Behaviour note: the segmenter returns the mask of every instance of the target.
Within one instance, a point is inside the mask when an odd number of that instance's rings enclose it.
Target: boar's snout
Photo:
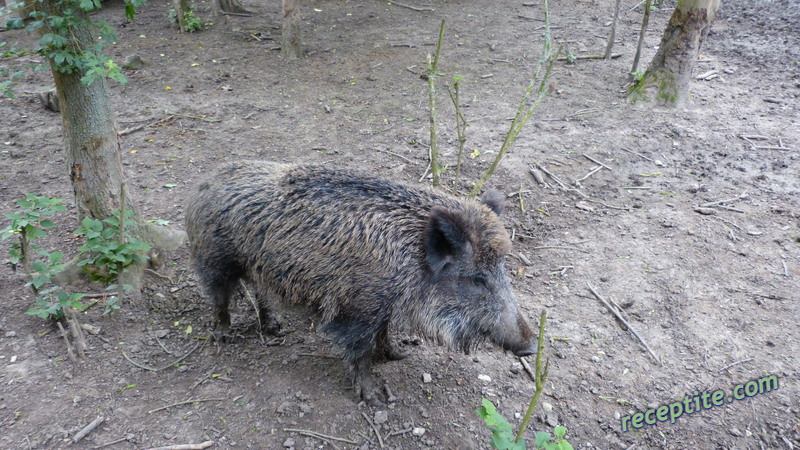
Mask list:
[[[536,349],[531,345],[526,348],[513,351],[516,357],[517,356],[522,357],[531,355],[536,353]]]
[[[536,341],[529,326],[518,310],[515,310],[513,319],[509,320],[514,324],[511,326],[507,326],[505,336],[502,337],[499,343],[504,349],[512,352],[517,356],[523,357],[536,353]]]

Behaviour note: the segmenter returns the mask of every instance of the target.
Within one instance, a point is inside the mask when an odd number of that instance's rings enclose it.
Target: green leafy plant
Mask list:
[[[483,407],[476,410],[476,412],[485,422],[492,434],[492,439],[490,442],[493,447],[497,449],[523,450],[527,448],[524,442],[515,442],[513,428],[505,418],[498,412],[492,402],[484,398],[482,401]]]
[[[202,30],[204,27],[203,22],[199,19],[194,12],[194,6],[190,5],[188,10],[184,14],[184,32],[193,32]],[[169,10],[168,15],[170,22],[176,25],[180,25],[179,24],[177,16],[177,12],[174,8]]]
[[[59,286],[51,284],[53,277],[63,270],[63,252],[48,252],[40,248],[34,241],[47,236],[46,229],[56,226],[51,220],[46,218],[66,209],[61,199],[51,198],[27,194],[25,199],[15,201],[21,210],[4,215],[12,222],[0,232],[3,240],[14,237],[18,239],[9,246],[10,260],[13,268],[21,262],[29,279],[25,286],[29,286],[37,296],[33,307],[26,311],[27,314],[47,319],[57,320],[64,316],[63,310],[68,307],[83,308],[80,300],[85,294],[68,292]],[[44,259],[34,259],[35,254]]]
[[[27,310],[25,314],[39,317],[43,319],[58,320],[64,317],[64,310],[67,308],[73,308],[81,310],[84,306],[80,300],[86,294],[80,293],[74,293],[70,294],[59,286],[54,286],[40,292],[40,295],[36,298],[34,306]]]
[[[634,72],[631,72],[631,76],[633,77],[633,82],[638,83],[642,81],[648,69],[644,68],[640,68]]]
[[[128,210],[124,212],[126,217],[122,229],[119,215],[100,220],[87,217],[82,220],[81,225],[74,233],[85,236],[87,242],[77,249],[88,254],[88,257],[78,262],[78,265],[84,267],[91,280],[109,283],[117,281],[125,269],[136,263],[143,261],[147,258],[146,253],[151,247],[142,240],[129,237],[123,229],[134,225],[134,221],[130,218],[132,211]],[[115,215],[120,211],[114,211]]]
[[[515,435],[509,422],[497,411],[495,406],[487,399],[482,399],[483,407],[476,409],[476,413],[483,419],[492,434],[492,439],[490,443],[494,448],[502,450],[525,450],[527,446],[523,436],[539,398],[544,390],[549,367],[549,361],[545,363],[546,367],[542,368],[542,358],[544,347],[544,333],[546,322],[546,314],[543,310],[540,317],[535,370],[535,392],[529,404],[525,415],[519,429]],[[564,439],[567,429],[562,426],[558,426],[553,429],[556,439],[551,442],[552,436],[546,432],[536,432],[534,440],[534,448],[546,450],[573,450],[572,446]]]
[[[31,257],[34,251],[38,251],[39,247],[34,241],[47,235],[46,229],[56,226],[53,222],[46,218],[66,209],[61,199],[51,198],[29,194],[25,198],[16,201],[20,211],[5,214],[5,217],[11,220],[10,224],[0,232],[0,237],[5,240],[16,236],[17,241],[11,243],[9,250],[12,268],[16,268],[17,264],[22,263],[27,275],[31,274]]]
[[[51,61],[53,70],[65,73],[82,73],[81,82],[86,85],[105,77],[111,78],[123,84],[127,81],[119,67],[107,56],[102,53],[105,48],[116,41],[116,36],[112,27],[104,20],[92,20],[88,14],[100,9],[102,5],[100,0],[29,0],[25,2],[8,1],[5,7],[0,8],[0,16],[7,16],[10,12],[22,9],[29,10],[28,21],[20,17],[6,18],[6,29],[22,29],[40,34],[38,45],[31,49],[18,49],[14,48],[3,51],[3,57],[18,57],[29,52],[35,52]],[[132,21],[135,16],[135,8],[144,5],[146,0],[124,0],[126,19]],[[77,37],[88,29],[96,30],[100,37],[90,45],[83,45]],[[12,96],[11,79],[0,83],[0,89],[5,96]],[[15,72],[11,78],[21,76],[20,72]]]

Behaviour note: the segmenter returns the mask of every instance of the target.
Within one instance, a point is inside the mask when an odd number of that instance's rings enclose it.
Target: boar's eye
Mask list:
[[[483,275],[476,275],[471,278],[473,284],[478,287],[486,288],[488,287],[487,280]]]

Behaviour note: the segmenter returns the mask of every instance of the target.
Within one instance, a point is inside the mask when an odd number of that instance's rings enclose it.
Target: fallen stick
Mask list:
[[[73,438],[73,443],[77,443],[89,434],[98,426],[104,421],[103,417],[99,416],[88,425],[76,434]]]
[[[406,157],[402,155],[386,150],[376,149],[377,151],[389,154],[398,157],[411,164],[415,164],[413,161]]]
[[[214,445],[214,441],[206,441],[199,444],[182,444],[151,448],[147,450],[200,450],[205,449]]]
[[[645,347],[656,362],[661,366],[661,362],[645,341],[643,339],[627,321],[623,318],[619,312],[608,303],[591,285],[587,283],[587,285],[593,295],[605,305],[610,312],[628,328],[632,333]]]
[[[295,432],[306,435],[322,439],[342,442],[354,445],[358,445],[358,442],[351,440],[327,435],[310,430],[287,428],[283,431],[291,432]]]
[[[545,168],[541,165],[537,163],[535,163],[536,168],[538,169],[547,175],[552,179],[558,183],[561,187],[565,189],[569,189],[559,178],[550,172]]]
[[[128,441],[134,438],[134,434],[127,434],[127,435],[121,438],[106,443],[100,444],[92,448],[95,450],[113,445],[126,441]]]
[[[613,171],[610,167],[584,153],[583,156],[593,162],[609,170],[609,171]]]
[[[579,248],[575,247],[563,246],[538,246],[533,248],[534,250],[545,249],[556,249],[569,250],[573,250],[582,252],[586,253],[590,253],[589,251]]]
[[[725,371],[734,366],[740,364],[748,362],[753,360],[753,358],[749,358],[749,359],[740,360],[730,364],[720,369],[719,372]]]
[[[392,432],[387,435],[387,437],[391,437],[407,433],[412,432],[413,428],[410,427],[405,429]]]
[[[595,54],[590,54],[588,55],[584,55],[572,56],[571,58],[567,56],[559,57],[558,60],[560,61],[579,60],[603,59],[606,59],[605,55]],[[616,53],[611,55],[610,54],[610,58],[615,59],[620,57],[623,55],[620,53]],[[550,27],[553,28],[559,28],[557,27]]]
[[[427,11],[434,11],[436,10],[432,8],[424,7],[422,8],[409,5],[408,5],[394,1],[389,1],[389,4],[395,4],[395,5],[410,9],[414,11],[422,12]]]
[[[595,166],[592,170],[583,177],[574,181],[579,182],[580,182],[585,180],[599,171],[603,169],[603,167],[599,166]]]
[[[536,381],[534,372],[533,371],[528,363],[524,358],[525,357],[519,357],[519,359],[523,367],[528,374],[531,380],[535,382]]]
[[[622,147],[620,147],[620,149],[631,154],[638,156],[642,158],[651,162],[655,162],[652,159],[637,152],[626,149]]]
[[[727,203],[739,200],[745,198],[747,194],[747,190],[746,190],[736,198],[725,199],[709,202],[700,205],[700,207],[709,207],[717,205],[724,203]]]
[[[370,418],[367,416],[365,412],[362,411],[361,414],[371,427],[378,440],[378,441],[380,448],[384,448],[384,444],[381,435]]]
[[[176,406],[187,404],[206,402],[213,401],[224,401],[224,398],[205,398],[207,399],[202,399],[188,400],[175,403],[171,404],[152,410],[148,411],[148,414],[167,409]]]
[[[195,351],[201,346],[199,341],[190,351],[179,358],[173,362],[169,364],[159,368],[154,368],[138,363],[130,358],[124,351],[122,353],[123,357],[135,366],[148,371],[153,371],[155,372],[164,370],[173,366],[181,362]]]

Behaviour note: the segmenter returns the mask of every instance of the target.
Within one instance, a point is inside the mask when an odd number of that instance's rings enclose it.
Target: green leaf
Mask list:
[[[562,439],[565,435],[567,431],[567,428],[562,426],[556,426],[553,431],[554,435],[559,439]]]
[[[24,20],[21,18],[12,17],[14,18],[8,18],[6,21],[6,29],[9,30],[17,30],[22,29],[25,27]]]
[[[515,437],[511,426],[502,415],[497,412],[495,406],[486,398],[482,399],[483,408],[477,408],[476,413],[483,418],[493,436],[491,442],[492,446],[501,450],[524,450],[526,447],[524,441],[518,442],[513,441]]]
[[[38,317],[43,319],[47,319],[48,318],[50,314],[46,311],[36,307],[30,307],[25,313],[26,315],[30,315]]]
[[[557,450],[574,450],[573,446],[568,442],[564,440],[563,440],[558,443],[558,447]]]
[[[126,19],[130,21],[134,21],[135,17],[135,9],[134,5],[128,3],[128,4],[125,5],[125,13]]]
[[[49,267],[42,261],[33,261],[32,266],[33,270],[38,273],[44,273],[47,271],[47,267]]]
[[[63,253],[61,252],[53,252],[48,255],[48,261],[52,264],[57,264],[61,262],[63,257]]]
[[[552,436],[546,432],[540,431],[535,433],[534,444],[535,442],[535,448],[543,447],[548,444]]]
[[[92,0],[80,0],[79,5],[80,9],[87,12],[93,11],[95,8],[95,2]]]

